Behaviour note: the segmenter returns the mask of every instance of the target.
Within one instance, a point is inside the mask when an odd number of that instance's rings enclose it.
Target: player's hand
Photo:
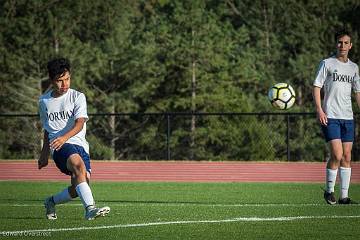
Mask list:
[[[54,140],[50,142],[50,148],[52,148],[52,149],[57,151],[60,150],[63,145],[67,140],[64,136],[61,136],[54,139]]]
[[[41,158],[38,160],[38,169],[42,169],[42,168],[47,166],[48,164],[48,159],[43,157],[39,157]]]
[[[317,112],[317,117],[321,125],[322,125],[326,126],[328,122],[326,114],[321,110],[320,110],[318,111]]]

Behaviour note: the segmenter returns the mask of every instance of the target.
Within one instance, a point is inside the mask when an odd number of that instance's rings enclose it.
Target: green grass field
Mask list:
[[[245,239],[359,239],[360,233],[360,205],[342,205],[330,206],[325,203],[322,198],[321,184],[283,183],[142,183],[100,182],[92,183],[93,192],[98,206],[107,205],[111,207],[111,212],[107,217],[89,221],[84,220],[83,209],[78,199],[67,204],[57,206],[58,219],[54,221],[45,220],[44,214],[43,199],[48,196],[63,189],[67,184],[56,182],[16,182],[0,181],[0,239],[100,239]],[[360,184],[352,184],[351,189],[351,198],[360,200]]]

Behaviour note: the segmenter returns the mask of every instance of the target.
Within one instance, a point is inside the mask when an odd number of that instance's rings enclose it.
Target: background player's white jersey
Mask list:
[[[334,56],[321,61],[319,66],[315,81],[314,81],[313,85],[324,89],[324,99],[322,107],[328,118],[345,119],[349,120],[353,119],[353,115],[351,99],[351,89],[356,92],[360,92],[360,87],[359,70],[357,65],[348,59],[346,63],[340,61]]]
[[[52,90],[40,96],[39,100],[40,118],[44,128],[49,134],[49,140],[50,142],[57,137],[61,136],[73,128],[76,119],[83,118],[88,119],[86,99],[84,94],[73,89],[69,89],[65,94],[59,97],[55,98],[51,96]],[[68,139],[66,143],[76,144],[83,147],[86,152],[89,153],[89,147],[88,143],[85,138],[86,132],[86,120],[83,127],[81,131],[69,139]]]

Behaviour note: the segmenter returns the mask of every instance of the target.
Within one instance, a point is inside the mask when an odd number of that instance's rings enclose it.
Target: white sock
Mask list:
[[[340,167],[339,175],[340,179],[340,197],[341,199],[346,198],[348,197],[348,193],[350,182],[351,172],[351,168]]]
[[[65,189],[61,192],[60,192],[55,195],[53,195],[53,200],[55,204],[60,204],[68,202],[72,200],[72,199],[68,191],[68,188]]]
[[[81,200],[84,207],[86,209],[89,207],[94,206],[94,201],[93,197],[92,192],[87,182],[82,182],[76,186],[76,191]]]
[[[327,167],[326,172],[326,191],[329,193],[334,192],[334,188],[335,186],[336,180],[338,169],[328,169]]]

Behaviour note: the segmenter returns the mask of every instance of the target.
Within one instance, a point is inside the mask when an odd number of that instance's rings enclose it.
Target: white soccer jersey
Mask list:
[[[50,142],[57,137],[61,136],[73,128],[76,119],[83,118],[88,119],[86,99],[84,94],[73,89],[69,89],[65,94],[59,97],[55,98],[51,96],[51,91],[44,94],[39,98],[39,109],[40,117],[43,127],[49,134],[49,140]],[[88,143],[85,138],[86,132],[86,120],[83,127],[81,131],[69,139],[68,139],[66,143],[76,144],[83,147],[86,152],[89,153],[89,147]]]
[[[346,63],[340,61],[334,56],[321,61],[319,66],[316,77],[313,84],[315,86],[322,88],[324,87],[324,100],[322,106],[324,111],[327,115],[328,118],[342,119],[349,120],[353,119],[353,115],[351,99],[351,91],[360,92],[360,87],[359,70],[357,65],[348,59]]]

